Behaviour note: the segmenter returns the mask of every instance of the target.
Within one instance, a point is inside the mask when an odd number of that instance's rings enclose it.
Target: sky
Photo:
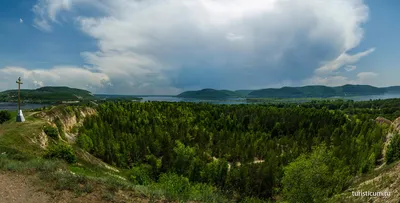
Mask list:
[[[0,5],[0,90],[16,89],[16,79],[20,76],[24,83],[23,88],[38,88],[44,86],[66,86],[84,89],[97,93],[120,94],[177,94],[183,91],[207,88],[237,90],[289,86],[319,85],[336,86],[347,84],[366,84],[380,87],[400,85],[399,74],[400,20],[400,1],[394,0],[379,1],[371,0],[189,0],[1,0]]]

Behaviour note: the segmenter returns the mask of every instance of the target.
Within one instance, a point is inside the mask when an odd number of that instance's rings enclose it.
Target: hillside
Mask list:
[[[377,95],[386,93],[388,91],[384,88],[379,88],[367,85],[346,85],[342,86],[335,87],[319,86],[315,86],[293,87],[285,87],[277,89],[272,88],[268,89],[257,90],[249,93],[249,97],[275,98],[305,98],[310,97],[321,98],[332,97],[339,96],[337,97],[354,96]]]
[[[232,91],[226,90],[205,89],[204,89],[203,90],[195,91],[187,91],[180,94],[176,97],[187,98],[207,99],[220,99],[235,98],[240,97],[240,95]]]
[[[370,173],[361,175],[353,178],[348,189],[343,192],[332,197],[329,202],[335,203],[338,202],[358,202],[395,203],[399,202],[400,196],[400,162],[395,162],[388,164],[384,163],[378,167],[377,167]],[[382,117],[378,117],[376,120],[378,123],[390,125],[391,129],[388,133],[386,137],[384,147],[382,153],[385,159],[386,152],[388,145],[390,145],[394,135],[400,132],[400,117],[394,120],[393,122]],[[353,196],[353,192],[382,192],[387,194],[376,197],[360,196]]]
[[[88,100],[96,99],[90,91],[73,88],[65,87],[48,87],[42,87],[34,90],[24,89],[21,90],[21,99],[25,102],[43,103],[48,102],[65,101]],[[18,99],[18,90],[8,90],[0,93],[0,102],[16,102]]]
[[[239,90],[233,91],[225,90],[205,89],[197,91],[187,91],[182,93],[177,96],[180,97],[187,98],[210,99],[208,98],[217,99],[223,99],[235,97],[258,98],[282,98],[280,99],[289,98],[318,98],[341,97],[368,96],[372,95],[393,94],[400,94],[400,87],[396,86],[380,88],[368,85],[345,85],[341,86],[333,87],[318,85],[312,85],[314,86],[293,87],[271,88],[262,89],[256,90]]]
[[[400,86],[393,86],[385,88],[387,93],[400,93]]]
[[[154,192],[144,187],[137,187],[121,176],[125,176],[123,173],[75,146],[72,139],[76,134],[75,128],[81,126],[84,118],[97,112],[90,107],[61,105],[41,111],[25,111],[26,123],[15,123],[15,113],[12,119],[0,125],[0,188],[0,202],[64,203],[71,203],[86,202],[91,203],[104,202],[162,202],[154,198]],[[46,126],[53,126],[59,130],[58,137],[51,137],[46,131]],[[68,151],[72,151],[77,160],[73,163],[62,161],[62,156],[68,156]],[[58,155],[53,153],[57,146],[66,146],[65,151],[59,151]],[[49,154],[57,155],[60,159],[50,158]]]
[[[26,123],[15,123],[15,112],[12,119],[0,125],[0,183],[9,183],[11,190],[2,190],[0,202],[8,202],[10,198],[15,202],[26,202],[27,198],[34,202],[227,202],[249,203],[276,202],[357,202],[366,199],[351,197],[351,191],[393,191],[392,201],[376,198],[377,202],[394,202],[398,197],[398,164],[400,153],[386,156],[400,145],[392,145],[393,140],[399,139],[394,135],[400,125],[398,99],[358,102],[340,100],[311,102],[298,105],[216,105],[203,103],[133,102],[105,102],[93,107],[81,105],[59,105],[35,111],[25,111]],[[388,156],[394,158],[392,162],[386,161]],[[14,191],[21,191],[22,195],[16,195]]]

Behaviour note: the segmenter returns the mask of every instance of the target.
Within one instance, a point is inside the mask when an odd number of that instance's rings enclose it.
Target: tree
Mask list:
[[[11,115],[9,111],[0,111],[0,124],[1,124],[11,119]]]
[[[284,168],[284,176],[282,180],[284,197],[290,202],[324,202],[329,197],[335,193],[341,191],[347,184],[349,173],[348,169],[340,164],[338,160],[333,157],[333,153],[327,150],[325,146],[321,145],[313,150],[312,154],[308,156],[303,154]]]
[[[388,146],[386,153],[386,161],[388,164],[400,159],[400,136],[399,134],[395,134],[392,139],[389,145]]]
[[[93,149],[93,142],[91,138],[90,137],[83,133],[84,134],[79,135],[77,139],[77,143],[79,147],[80,146],[83,149],[89,152]]]

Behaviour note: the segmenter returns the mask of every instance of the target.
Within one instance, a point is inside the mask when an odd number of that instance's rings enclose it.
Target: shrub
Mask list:
[[[11,115],[9,111],[0,111],[0,124],[1,124],[11,119]]]
[[[189,199],[190,195],[190,190],[191,188],[190,183],[188,178],[171,173],[167,173],[169,174],[163,174],[160,176],[159,183],[161,187],[165,192],[165,197],[169,200],[181,200],[186,201]]]
[[[340,192],[347,185],[350,172],[347,167],[344,167],[340,160],[334,157],[331,151],[327,150],[325,146],[323,145],[313,150],[314,151],[308,156],[303,154],[284,168],[284,175],[282,180],[283,190],[283,194],[288,202],[325,202],[326,198],[330,197],[334,194]]]
[[[85,150],[89,152],[91,151],[93,147],[93,143],[91,138],[85,134],[82,134],[78,136],[77,141],[78,146]]]
[[[130,182],[131,180],[134,184],[143,185],[147,185],[151,183],[152,181],[150,175],[151,171],[152,173],[152,168],[151,166],[146,164],[143,164],[137,167],[133,167],[130,171],[129,176],[128,175]]]
[[[51,138],[56,139],[58,139],[58,129],[54,127],[50,126],[45,126],[44,129],[45,134]]]
[[[71,146],[70,146],[63,144],[60,144],[50,147],[46,155],[45,154],[45,158],[55,158],[62,159],[68,162],[69,163],[75,163],[76,161],[76,156]]]
[[[388,164],[400,159],[400,136],[399,134],[395,134],[397,135],[394,135],[389,145],[388,146],[386,153],[386,161]]]

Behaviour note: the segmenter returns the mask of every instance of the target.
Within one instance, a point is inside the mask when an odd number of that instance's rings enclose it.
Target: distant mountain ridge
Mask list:
[[[299,87],[265,88],[267,89],[251,90],[239,90],[235,91],[225,90],[205,89],[197,91],[187,91],[177,95],[177,97],[186,98],[216,99],[223,98],[235,98],[239,97],[250,98],[312,98],[310,97],[319,98],[338,97],[355,96],[359,96],[380,95],[384,94],[389,93],[393,94],[400,93],[400,86],[383,87],[383,88],[366,85],[353,85],[347,84],[347,85],[332,87],[320,85],[314,85]]]
[[[61,86],[60,87],[54,86],[46,86],[48,87],[43,87],[36,89],[21,89],[21,99],[26,102],[46,102],[65,101],[86,100],[90,100],[95,99],[94,95],[89,91],[80,89]],[[7,102],[13,102],[17,101],[18,97],[18,90],[7,90],[0,93],[0,101]]]
[[[240,95],[239,94],[229,90],[218,90],[212,89],[206,88],[208,89],[204,89],[197,91],[187,91],[182,93],[178,95],[178,97],[187,98],[193,98],[212,99],[218,99],[231,98],[240,97]]]

